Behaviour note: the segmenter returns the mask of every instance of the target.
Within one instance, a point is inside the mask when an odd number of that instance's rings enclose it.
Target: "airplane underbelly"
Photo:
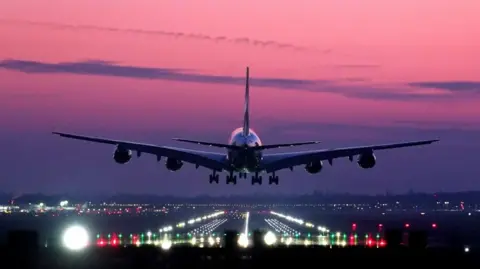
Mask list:
[[[259,163],[261,156],[259,152],[251,151],[233,151],[229,153],[229,161],[230,159],[232,165],[236,171],[245,173],[258,171]]]

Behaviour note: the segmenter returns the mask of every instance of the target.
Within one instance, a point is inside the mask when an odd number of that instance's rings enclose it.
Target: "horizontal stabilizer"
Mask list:
[[[240,147],[233,145],[224,144],[218,143],[207,142],[201,141],[191,140],[179,138],[172,138],[173,140],[183,142],[195,144],[200,145],[215,147],[221,148],[234,149],[239,149]]]
[[[289,143],[281,144],[276,144],[264,145],[255,147],[255,149],[259,150],[272,149],[288,147],[300,146],[305,145],[319,144],[321,142],[317,141],[308,141],[306,142]]]

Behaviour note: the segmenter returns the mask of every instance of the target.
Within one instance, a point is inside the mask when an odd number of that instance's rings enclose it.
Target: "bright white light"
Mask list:
[[[274,233],[270,231],[269,231],[265,234],[264,239],[265,243],[268,245],[272,245],[276,243],[277,239]]]
[[[169,240],[163,240],[162,245],[161,243],[161,247],[163,250],[167,250],[171,248],[172,244],[173,243]]]
[[[243,247],[245,248],[248,247],[249,241],[248,243],[248,238],[247,234],[242,233],[239,238],[238,240],[238,244]]]
[[[71,250],[79,250],[84,248],[88,245],[89,241],[89,238],[88,233],[86,229],[80,226],[73,226],[71,227],[70,227],[64,232],[63,237],[63,242],[64,246]]]
[[[465,247],[464,250],[464,252],[469,252],[470,250],[470,248],[469,247]]]

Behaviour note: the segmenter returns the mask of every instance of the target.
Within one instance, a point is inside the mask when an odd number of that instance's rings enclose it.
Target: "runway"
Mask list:
[[[199,247],[221,247],[224,243],[224,237],[227,231],[237,231],[238,245],[245,247],[251,246],[253,242],[253,232],[257,230],[262,231],[266,245],[311,245],[334,246],[363,245],[370,247],[384,247],[386,243],[381,233],[360,235],[352,231],[340,231],[296,217],[273,211],[247,211],[234,210],[230,211],[217,211],[201,216],[193,216],[185,220],[170,224],[166,224],[159,228],[126,235],[112,231],[106,234],[97,234],[95,238],[95,244],[100,247],[109,246],[134,245],[157,245],[166,248],[176,244],[187,244]]]

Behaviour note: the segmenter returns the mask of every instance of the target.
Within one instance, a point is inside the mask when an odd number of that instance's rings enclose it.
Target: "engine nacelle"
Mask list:
[[[128,162],[129,162],[132,157],[132,151],[127,149],[125,149],[119,146],[118,145],[114,152],[114,156],[113,157],[115,161],[116,162],[120,164],[124,164]]]
[[[369,169],[374,167],[376,163],[376,158],[374,154],[373,153],[360,154],[357,162],[360,167],[364,169]]]
[[[166,163],[166,168],[171,171],[177,171],[183,166],[183,162],[180,160],[175,159],[171,158],[167,158]]]
[[[305,167],[305,169],[308,173],[313,174],[319,173],[322,170],[323,166],[323,162],[321,161],[316,161],[308,163]]]

